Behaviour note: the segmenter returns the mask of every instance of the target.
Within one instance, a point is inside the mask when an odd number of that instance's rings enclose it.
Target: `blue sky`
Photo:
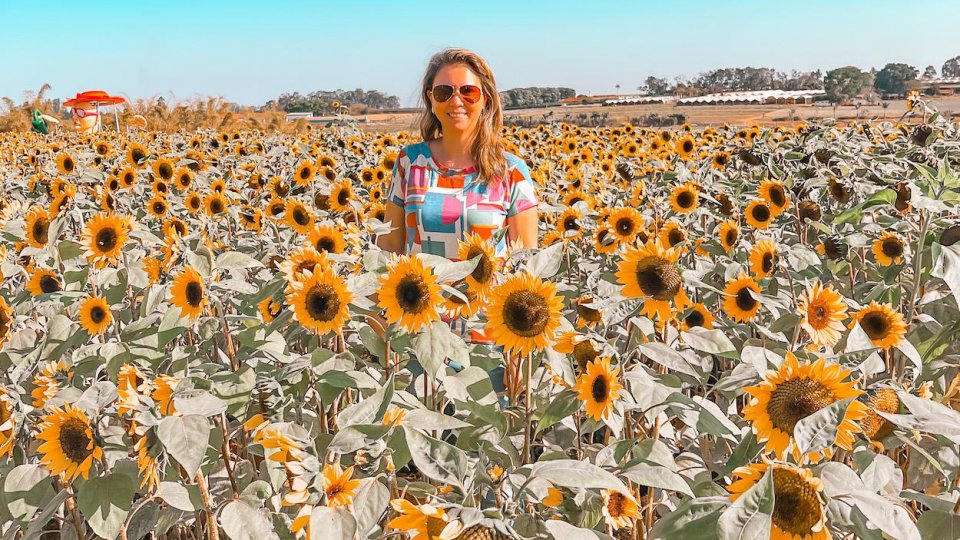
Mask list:
[[[810,0],[789,3],[751,0],[662,2],[594,0],[536,2],[487,0],[481,1],[270,1],[145,0],[133,2],[0,1],[4,30],[0,35],[0,94],[21,101],[23,90],[36,89],[44,82],[52,84],[51,97],[64,97],[86,89],[101,89],[135,98],[172,93],[178,99],[214,94],[245,105],[260,104],[284,92],[345,88],[379,89],[399,97],[404,105],[414,105],[420,76],[431,53],[448,46],[463,46],[481,53],[493,67],[500,89],[524,86],[569,86],[581,93],[612,93],[617,83],[627,93],[650,75],[671,78],[720,67],[761,66],[785,70],[831,69],[845,65],[880,68],[886,62],[907,62],[921,69],[930,63],[938,69],[946,59],[960,54],[955,25],[960,19],[960,3],[953,0],[872,1]]]

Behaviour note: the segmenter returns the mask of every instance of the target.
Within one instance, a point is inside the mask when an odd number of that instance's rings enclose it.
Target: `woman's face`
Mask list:
[[[479,121],[480,114],[484,107],[487,99],[487,95],[481,95],[479,100],[474,103],[470,103],[462,97],[459,91],[454,93],[446,102],[438,102],[431,91],[430,96],[432,110],[441,123],[443,133],[448,133],[452,131],[467,132],[473,131]],[[458,89],[470,85],[482,88],[481,79],[465,64],[449,64],[440,68],[433,80],[433,87],[440,85],[450,85]]]

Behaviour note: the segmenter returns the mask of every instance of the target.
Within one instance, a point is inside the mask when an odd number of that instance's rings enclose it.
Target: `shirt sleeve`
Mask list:
[[[532,178],[528,167],[524,162],[518,161],[516,165],[509,170],[510,186],[510,204],[507,212],[507,216],[513,216],[528,209],[536,207],[538,203],[538,197],[536,191],[536,185]]]
[[[396,204],[402,208],[405,206],[407,177],[403,163],[406,157],[406,152],[404,149],[398,156],[395,162],[391,177],[391,182],[387,194],[387,200]]]

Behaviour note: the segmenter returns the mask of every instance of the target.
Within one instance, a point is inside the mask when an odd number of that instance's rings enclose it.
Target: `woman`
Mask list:
[[[503,114],[493,72],[479,55],[465,49],[447,49],[433,56],[429,62],[422,84],[421,97],[425,105],[419,123],[423,142],[405,147],[397,158],[387,198],[385,221],[396,227],[390,233],[379,237],[377,243],[381,249],[400,254],[424,252],[456,260],[459,244],[468,234],[475,233],[487,239],[498,238],[495,255],[504,255],[508,242],[520,242],[524,248],[537,248],[537,197],[534,183],[524,161],[506,151],[500,139],[503,122]],[[461,330],[468,342],[490,343],[481,333]]]

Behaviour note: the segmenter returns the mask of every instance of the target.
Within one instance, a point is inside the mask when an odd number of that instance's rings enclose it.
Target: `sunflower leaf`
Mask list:
[[[427,436],[412,428],[404,426],[403,430],[409,452],[413,461],[423,474],[434,480],[459,488],[465,492],[465,478],[470,472],[470,460],[464,451],[445,442]]]
[[[744,493],[727,509],[720,515],[717,526],[717,535],[720,540],[766,540],[770,538],[773,511],[775,503],[775,498],[772,469],[767,470],[763,476],[757,483]]]
[[[169,454],[184,468],[188,476],[192,478],[199,469],[208,445],[211,428],[207,419],[202,416],[194,415],[186,416],[172,416],[164,418],[160,423],[157,429],[157,434],[160,441]]]
[[[425,373],[435,378],[443,368],[445,360],[449,358],[465,366],[469,366],[469,350],[461,337],[453,333],[446,323],[436,321],[411,339],[411,344],[417,359],[423,367]]]
[[[232,540],[256,540],[275,539],[279,538],[275,532],[271,523],[261,509],[255,507],[243,500],[235,500],[226,504],[220,513],[219,520],[220,524],[227,536]]]
[[[836,439],[839,426],[843,419],[849,405],[855,398],[848,398],[836,402],[813,413],[797,422],[794,428],[793,436],[797,447],[802,454],[823,450],[833,444]]]
[[[729,507],[728,497],[723,496],[703,497],[685,501],[673,511],[666,514],[655,522],[654,526],[649,535],[650,540],[668,540],[680,538],[687,540],[712,540],[716,538],[717,522],[723,510]]]
[[[557,274],[560,268],[564,253],[563,248],[565,243],[559,242],[542,249],[528,259],[525,264],[525,268],[529,273],[547,280]]]
[[[91,478],[79,487],[77,495],[77,506],[92,530],[100,537],[110,539],[116,538],[125,521],[133,502],[133,498],[137,488],[136,468],[130,460],[116,464],[110,474],[97,478]]]
[[[837,495],[836,498],[852,502],[863,515],[871,527],[883,531],[885,535],[896,540],[922,540],[916,525],[911,519],[907,510],[892,502],[883,496],[864,490],[859,490],[853,492]]]
[[[310,518],[310,540],[354,540],[357,530],[357,521],[349,511],[344,509],[336,509],[323,506],[319,506],[313,509]]]

